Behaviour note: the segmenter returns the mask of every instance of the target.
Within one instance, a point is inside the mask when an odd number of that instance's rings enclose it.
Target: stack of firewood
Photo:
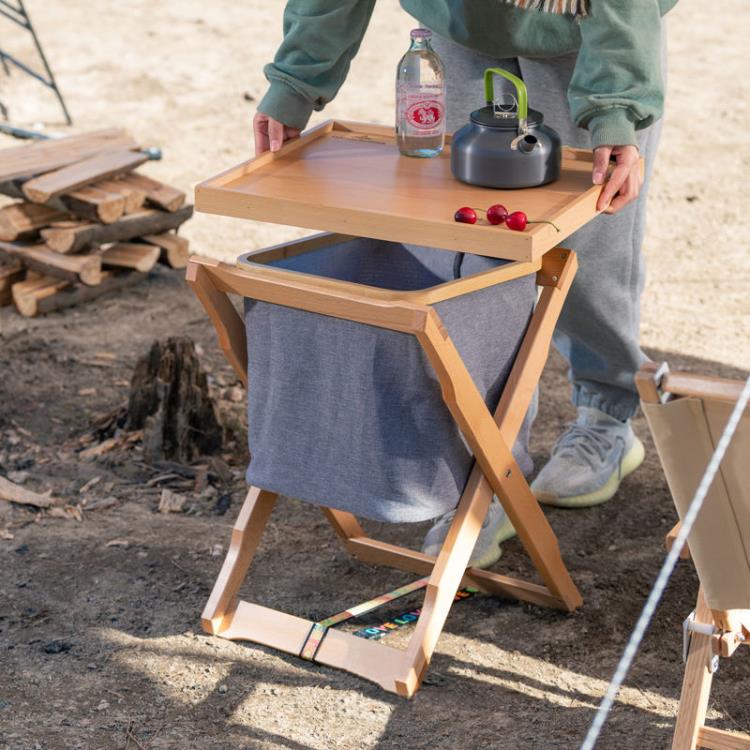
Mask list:
[[[192,215],[193,207],[185,204],[185,193],[134,171],[149,158],[125,130],[109,129],[0,150],[0,193],[22,200],[0,208],[0,306],[13,303],[22,315],[33,316],[87,301],[143,280],[158,261],[175,269],[187,264],[188,241],[177,234],[178,227]]]

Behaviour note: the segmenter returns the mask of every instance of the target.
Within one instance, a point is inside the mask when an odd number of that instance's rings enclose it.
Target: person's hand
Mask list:
[[[594,154],[592,180],[595,185],[604,185],[597,203],[597,211],[613,214],[637,198],[642,182],[639,151],[635,145],[624,146],[600,146],[594,149]],[[615,167],[607,180],[607,171],[611,157],[615,158]]]
[[[289,127],[265,114],[257,111],[253,120],[253,125],[255,148],[255,155],[258,156],[270,149],[273,152],[278,151],[282,146],[285,141],[297,137],[301,133],[300,129]]]

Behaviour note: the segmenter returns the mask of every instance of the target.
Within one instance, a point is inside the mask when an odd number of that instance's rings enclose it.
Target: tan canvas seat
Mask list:
[[[672,750],[703,748],[722,750],[750,750],[750,736],[727,732],[705,726],[711,683],[721,657],[727,657],[750,638],[750,411],[746,410],[742,417],[688,539],[689,555],[693,559],[700,582],[696,610],[684,624],[689,638],[685,672]],[[684,517],[743,387],[742,382],[667,371],[667,367],[648,362],[636,378],[643,406],[679,516]],[[668,544],[675,539],[677,527],[668,536]]]

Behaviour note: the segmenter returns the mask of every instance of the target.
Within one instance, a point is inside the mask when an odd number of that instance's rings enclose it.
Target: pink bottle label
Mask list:
[[[418,136],[431,136],[440,135],[444,128],[445,106],[445,95],[443,86],[439,84],[413,85],[401,83],[398,88],[399,121],[405,135]]]

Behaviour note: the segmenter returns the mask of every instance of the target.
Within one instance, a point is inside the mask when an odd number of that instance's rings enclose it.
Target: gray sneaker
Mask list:
[[[493,496],[469,563],[470,567],[485,568],[490,566],[500,559],[502,551],[499,545],[517,533],[498,500]],[[432,556],[438,556],[456,512],[452,510],[437,519],[425,537],[422,547],[422,552]]]
[[[597,409],[590,407],[579,407],[577,420],[569,425],[554,447],[550,459],[533,482],[530,488],[541,503],[570,508],[588,507],[606,502],[614,496],[622,479],[631,473],[642,463],[645,453],[643,445],[633,432],[629,422],[622,422]]]

